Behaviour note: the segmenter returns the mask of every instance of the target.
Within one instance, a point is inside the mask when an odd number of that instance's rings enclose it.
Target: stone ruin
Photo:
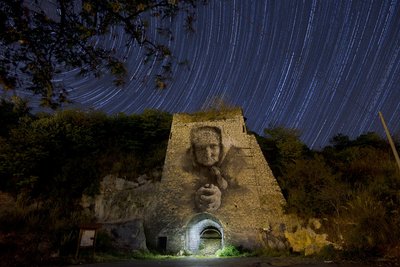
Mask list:
[[[144,218],[144,228],[148,246],[163,251],[187,251],[192,253],[211,252],[227,244],[248,249],[254,249],[266,246],[281,248],[285,246],[283,234],[290,221],[284,215],[282,209],[285,201],[280,188],[265,159],[254,135],[248,134],[241,109],[220,113],[209,113],[210,119],[205,119],[206,114],[174,114],[161,182],[157,186],[157,198],[148,208]]]
[[[269,247],[281,249],[288,247],[284,232],[294,225],[292,220],[282,212],[285,201],[280,188],[270,169],[254,136],[248,133],[241,109],[236,109],[222,113],[174,114],[165,162],[160,182],[147,182],[140,184],[109,176],[102,181],[101,192],[94,201],[94,208],[98,221],[102,223],[105,230],[109,231],[122,247],[133,249],[150,249],[162,252],[175,253],[183,252],[209,254],[226,245],[231,245],[251,250],[264,247]]]

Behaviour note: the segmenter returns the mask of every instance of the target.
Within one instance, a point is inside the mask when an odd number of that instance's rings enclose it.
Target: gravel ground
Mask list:
[[[279,266],[290,266],[303,267],[307,266],[322,267],[348,267],[377,266],[381,267],[398,266],[398,265],[391,262],[379,261],[368,264],[364,263],[348,262],[340,263],[328,261],[319,261],[311,259],[291,258],[257,258],[253,257],[243,258],[197,258],[185,257],[187,258],[175,259],[151,260],[132,260],[120,262],[77,265],[71,265],[70,267],[78,266],[85,267],[161,267],[235,267],[256,267]]]

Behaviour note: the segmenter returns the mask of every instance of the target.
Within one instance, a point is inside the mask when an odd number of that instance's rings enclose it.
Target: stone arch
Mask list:
[[[216,228],[212,226],[210,226],[203,230],[200,234],[200,238],[199,251],[198,251],[200,254],[209,255],[215,254],[218,250],[222,248],[222,236],[220,231]]]
[[[200,249],[200,245],[202,241],[209,238],[211,239],[215,239],[213,245],[215,248],[218,244],[219,248],[222,248],[224,243],[224,233],[223,228],[221,222],[217,218],[212,215],[208,213],[201,213],[192,217],[192,219],[187,223],[186,228],[185,249],[190,252],[194,253],[198,253]],[[208,244],[212,244],[209,241]],[[211,249],[214,250],[214,248]]]

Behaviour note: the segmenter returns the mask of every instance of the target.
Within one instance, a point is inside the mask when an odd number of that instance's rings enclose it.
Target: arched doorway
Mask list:
[[[218,249],[222,248],[222,238],[221,233],[217,228],[210,226],[212,227],[208,227],[201,232],[200,235],[199,254],[211,255],[215,253]]]
[[[213,254],[219,249],[223,247],[224,238],[223,229],[218,219],[211,215],[207,213],[202,213],[194,216],[187,225],[186,236],[186,250],[187,250],[193,253],[202,254]]]

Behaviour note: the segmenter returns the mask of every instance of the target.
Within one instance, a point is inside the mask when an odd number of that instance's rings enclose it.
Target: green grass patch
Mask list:
[[[218,250],[215,254],[218,257],[239,257],[248,256],[250,253],[243,251],[242,251],[234,246],[232,245],[228,245],[223,248]]]

